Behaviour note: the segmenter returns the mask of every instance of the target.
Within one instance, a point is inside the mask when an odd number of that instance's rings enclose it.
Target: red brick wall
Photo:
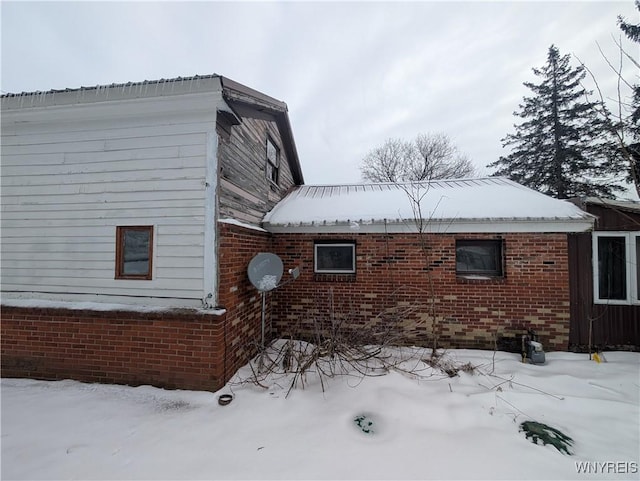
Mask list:
[[[569,322],[569,295],[567,234],[523,234],[477,235],[442,234],[425,236],[423,250],[420,236],[407,234],[358,234],[336,235],[298,234],[278,235],[274,237],[274,250],[283,258],[285,269],[299,265],[303,268],[297,281],[278,290],[273,305],[274,327],[278,336],[295,335],[313,336],[318,321],[324,330],[340,324],[361,333],[395,334],[402,337],[402,343],[416,343],[430,346],[436,333],[440,347],[464,347],[493,348],[494,336],[520,334],[523,328],[534,328],[547,349],[567,349]],[[505,277],[501,279],[473,280],[457,277],[455,270],[455,239],[498,238],[504,239],[505,263]],[[313,275],[313,252],[314,240],[356,240],[357,273],[353,275]]]
[[[27,377],[43,379],[75,379],[80,381],[114,383],[134,385],[149,384],[169,388],[215,390],[223,385],[223,356],[222,341],[224,316],[198,313],[194,311],[143,313],[124,311],[101,311],[12,307],[2,306],[1,341],[2,360],[1,377]]]
[[[227,310],[226,330],[228,351],[227,362],[227,370],[232,374],[255,354],[261,342],[262,308],[261,294],[251,284],[247,275],[248,264],[257,253],[271,251],[271,234],[226,223],[219,223],[219,249],[218,253],[219,271],[219,305]],[[266,343],[271,339],[270,311],[267,309],[265,332]],[[272,295],[267,294],[267,302]]]

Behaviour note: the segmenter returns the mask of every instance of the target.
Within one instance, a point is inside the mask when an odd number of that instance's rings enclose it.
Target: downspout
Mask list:
[[[218,137],[215,129],[206,133],[205,181],[204,243],[203,278],[203,307],[208,309],[213,308],[217,305],[217,291],[216,287],[217,267],[217,240],[216,229],[217,217],[216,206],[218,177],[217,174],[217,165]]]

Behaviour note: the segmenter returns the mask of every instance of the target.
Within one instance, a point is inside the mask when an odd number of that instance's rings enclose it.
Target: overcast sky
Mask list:
[[[606,95],[614,95],[616,78],[598,52],[597,42],[614,62],[618,60],[614,40],[621,35],[615,21],[619,13],[634,23],[640,22],[633,0],[621,2],[415,2],[408,3],[318,2],[23,2],[1,1],[0,8],[2,35],[1,89],[4,93],[55,89],[203,74],[219,73],[287,103],[306,184],[360,182],[359,164],[366,153],[392,136],[409,139],[422,132],[441,132],[449,135],[460,150],[469,156],[482,174],[492,173],[484,166],[509,152],[501,148],[501,138],[512,132],[519,101],[530,92],[521,83],[536,80],[530,68],[544,66],[549,46],[554,43],[562,54],[576,55],[595,73]],[[638,74],[627,62],[626,76],[637,82]],[[639,48],[623,39],[628,51],[637,57]]]

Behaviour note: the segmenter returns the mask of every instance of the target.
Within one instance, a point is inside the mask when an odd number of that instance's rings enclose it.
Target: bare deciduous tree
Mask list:
[[[628,173],[626,181],[633,183],[637,193],[640,197],[640,84],[636,83],[623,77],[623,63],[628,60],[636,69],[640,70],[640,63],[635,55],[629,54],[623,47],[622,39],[613,39],[618,49],[617,65],[606,56],[598,43],[597,45],[602,57],[613,73],[617,81],[617,87],[614,94],[605,96],[595,75],[580,61],[583,67],[590,76],[595,85],[599,101],[594,104],[597,108],[592,109],[595,116],[604,124],[614,143],[618,152],[628,167]],[[618,26],[631,42],[640,44],[640,24],[630,24],[622,16],[618,16]],[[640,0],[635,0],[636,9],[640,12]],[[612,109],[607,108],[608,103],[612,105]]]
[[[366,180],[377,182],[399,182],[416,181],[471,177],[476,175],[476,170],[468,157],[460,152],[447,135],[440,133],[419,134],[414,140],[410,141],[399,139],[388,139],[383,145],[372,150],[364,157],[361,167],[362,177]]]

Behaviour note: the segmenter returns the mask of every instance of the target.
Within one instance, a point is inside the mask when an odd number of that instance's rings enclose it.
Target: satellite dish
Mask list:
[[[258,253],[250,262],[248,268],[248,277],[253,286],[262,292],[267,292],[275,289],[278,285],[282,277],[284,268],[282,260],[276,255],[272,253]]]

